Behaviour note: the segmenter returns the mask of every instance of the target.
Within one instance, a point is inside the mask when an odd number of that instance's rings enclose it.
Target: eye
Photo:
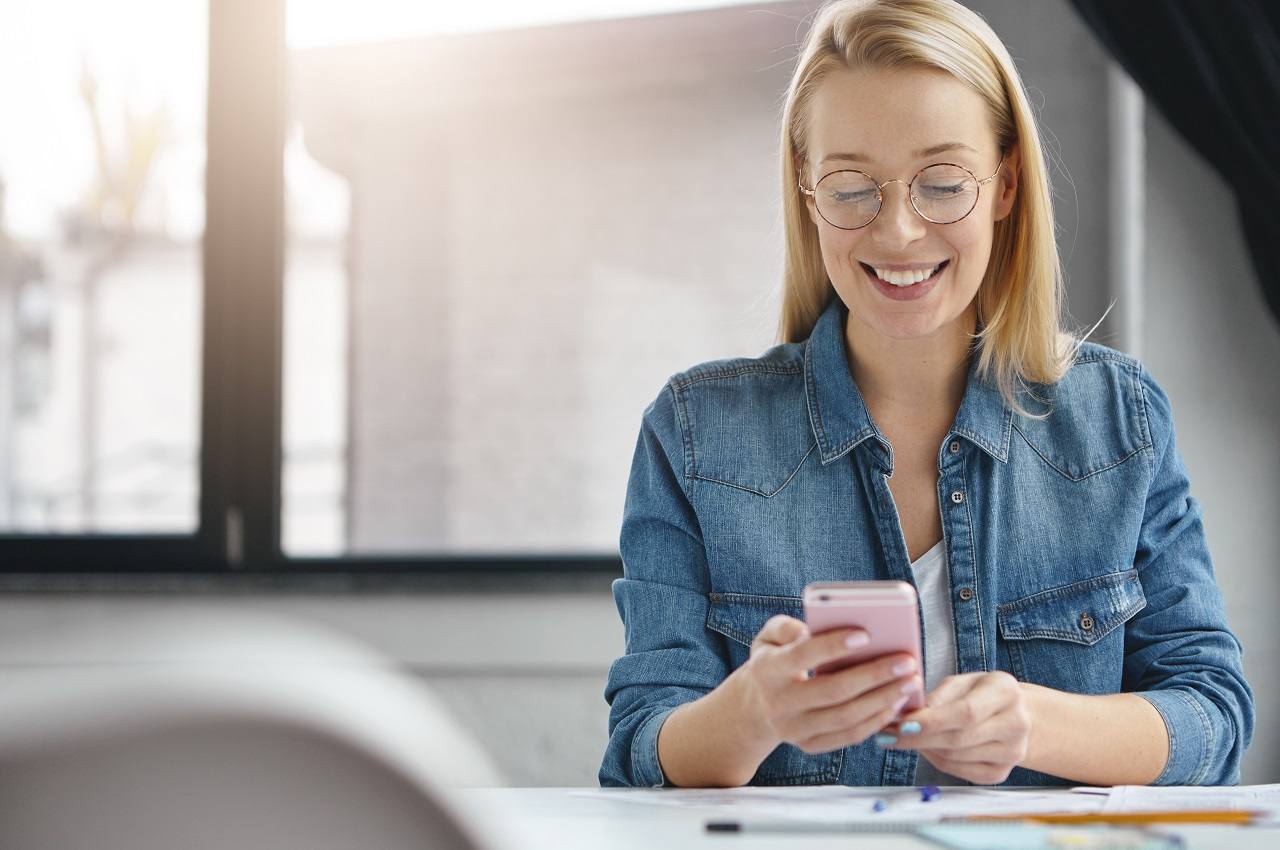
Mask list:
[[[842,191],[833,190],[830,194],[831,199],[838,203],[859,203],[874,199],[875,192],[869,190]]]
[[[965,182],[959,182],[950,184],[936,184],[932,183],[923,185],[920,189],[922,195],[927,198],[934,199],[945,199],[955,197],[964,194],[968,188]]]

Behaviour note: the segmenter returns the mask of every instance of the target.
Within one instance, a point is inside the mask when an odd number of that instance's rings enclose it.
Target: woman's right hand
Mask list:
[[[842,658],[869,640],[865,632],[855,629],[839,629],[813,636],[803,621],[783,615],[770,618],[752,643],[749,659],[734,672],[742,710],[754,721],[751,725],[771,748],[780,743],[792,744],[807,753],[821,753],[860,743],[895,720],[912,693],[923,688],[915,659],[906,654],[887,655],[831,673],[814,676],[809,672],[824,664]]]

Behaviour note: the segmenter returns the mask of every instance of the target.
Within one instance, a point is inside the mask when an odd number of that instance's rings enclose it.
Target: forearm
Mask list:
[[[1167,760],[1169,743],[1163,717],[1147,700],[1133,694],[1081,695],[1021,683],[1032,718],[1026,758],[1020,763],[1023,767],[1090,785],[1149,784],[1159,777]]]
[[[663,773],[670,783],[686,787],[733,787],[746,784],[754,775],[760,764],[780,742],[771,740],[767,732],[752,722],[744,705],[738,681],[732,674],[718,687],[699,699],[681,706],[671,713],[659,731],[657,749]]]

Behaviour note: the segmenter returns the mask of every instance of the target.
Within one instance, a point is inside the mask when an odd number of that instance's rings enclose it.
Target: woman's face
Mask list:
[[[840,230],[819,216],[813,196],[806,196],[809,215],[817,226],[823,259],[834,288],[849,310],[851,333],[870,331],[895,340],[928,337],[962,322],[971,330],[971,307],[989,261],[994,222],[1008,215],[1013,205],[1018,163],[1016,147],[1007,157],[998,177],[980,187],[976,208],[964,219],[950,224],[933,224],[915,213],[905,186],[922,167],[941,162],[963,165],[981,181],[996,171],[1001,157],[984,101],[977,93],[945,72],[923,68],[845,71],[830,73],[819,85],[809,117],[809,145],[800,178],[811,189],[824,175],[843,168],[867,172],[878,184],[891,179],[902,180],[883,187],[883,206],[875,220],[858,230]],[[916,285],[903,287],[881,280],[875,271],[931,270],[944,263],[940,271]]]

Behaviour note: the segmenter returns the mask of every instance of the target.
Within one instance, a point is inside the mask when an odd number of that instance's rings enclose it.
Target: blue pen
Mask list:
[[[922,802],[932,802],[940,798],[941,794],[941,788],[936,785],[923,786],[919,789]],[[876,813],[884,812],[888,808],[889,804],[888,800],[884,798],[877,798],[872,805],[872,811]]]

